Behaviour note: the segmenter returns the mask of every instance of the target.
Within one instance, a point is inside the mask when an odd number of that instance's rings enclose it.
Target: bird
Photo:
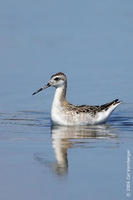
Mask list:
[[[51,119],[52,125],[69,126],[84,126],[102,124],[106,122],[111,114],[115,109],[118,105],[122,103],[119,99],[116,99],[108,103],[101,105],[74,105],[68,102],[67,102],[66,98],[67,84],[67,78],[65,74],[61,72],[59,72],[52,75],[48,83],[33,93],[32,95],[34,95],[38,93],[43,90],[52,86],[56,88],[52,104],[51,113]]]

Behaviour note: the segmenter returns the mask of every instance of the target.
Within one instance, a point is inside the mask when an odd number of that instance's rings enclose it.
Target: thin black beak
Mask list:
[[[49,82],[48,84],[34,92],[32,95],[34,95],[47,88],[51,86]]]

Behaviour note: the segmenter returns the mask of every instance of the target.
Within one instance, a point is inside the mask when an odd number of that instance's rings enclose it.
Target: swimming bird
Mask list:
[[[88,125],[92,125],[105,123],[111,114],[114,110],[114,109],[122,102],[117,99],[105,104],[97,106],[81,105],[82,106],[76,105],[70,104],[70,103],[66,101],[67,80],[67,78],[65,74],[61,72],[60,72],[51,76],[50,80],[47,85],[44,86],[32,94],[33,95],[34,95],[47,88],[52,86],[56,88],[55,93],[52,105],[51,114],[51,120],[53,125],[73,126]]]

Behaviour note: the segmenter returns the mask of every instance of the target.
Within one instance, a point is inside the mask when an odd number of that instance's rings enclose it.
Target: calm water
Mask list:
[[[133,58],[132,54],[133,50],[133,1],[97,1],[99,0],[69,1],[54,0],[46,1],[25,1],[9,0],[0,2],[0,75],[0,158],[0,200],[21,200],[25,199],[40,200],[49,200],[64,199],[62,200],[84,199],[97,200],[132,199],[133,195],[133,98],[132,92],[133,80]],[[119,97],[124,103],[117,108],[106,124],[98,126],[80,127],[51,127],[50,116],[50,110],[54,89],[49,89],[33,97],[31,93],[46,83],[52,74],[61,71],[66,73],[68,78],[68,91],[67,98],[71,103],[78,104],[102,104]]]

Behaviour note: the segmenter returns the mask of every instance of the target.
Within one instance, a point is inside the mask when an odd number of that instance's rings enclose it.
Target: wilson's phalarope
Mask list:
[[[66,99],[67,79],[65,74],[61,72],[60,72],[51,76],[50,80],[47,85],[46,85],[35,92],[31,95],[34,95],[43,90],[53,85],[56,89],[52,105],[51,114],[52,125],[64,125],[68,126],[83,125],[89,125],[100,124],[106,122],[108,118],[113,111],[121,102],[117,99],[111,102],[98,106],[93,106],[83,105],[79,106],[73,105],[67,102]]]

